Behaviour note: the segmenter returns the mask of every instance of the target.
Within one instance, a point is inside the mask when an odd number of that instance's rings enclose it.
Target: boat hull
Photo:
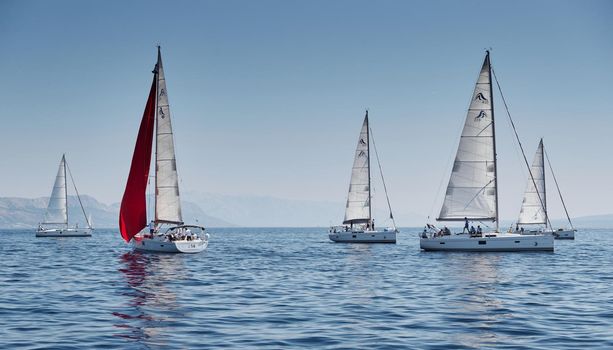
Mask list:
[[[554,234],[555,239],[562,240],[574,240],[575,238],[575,230],[559,230],[552,233]]]
[[[40,230],[36,232],[36,237],[91,237],[92,235],[91,230],[85,229],[52,229],[48,230]]]
[[[208,239],[204,239],[173,241],[162,240],[146,238],[139,239],[135,239],[133,244],[136,250],[153,252],[170,253],[198,253],[204,251],[208,245]]]
[[[349,231],[347,232],[331,232],[329,235],[329,239],[335,242],[344,243],[396,243],[396,231],[376,231],[354,232]]]
[[[446,236],[430,238],[420,238],[420,248],[426,251],[451,251],[474,252],[508,252],[531,251],[554,251],[554,237],[551,235],[531,235],[509,234],[501,234],[491,235],[486,234],[485,237],[471,237],[467,235],[462,235]]]

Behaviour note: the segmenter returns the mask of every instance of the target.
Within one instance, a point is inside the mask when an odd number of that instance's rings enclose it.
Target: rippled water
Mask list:
[[[419,252],[416,230],[403,229],[397,245],[359,245],[330,243],[325,229],[210,229],[211,241],[207,252],[195,255],[137,254],[112,230],[96,230],[93,238],[35,238],[32,231],[1,231],[0,263],[0,347],[14,349],[63,348],[67,349],[102,348],[157,349],[178,348],[325,348],[368,349],[403,348],[448,349],[476,348],[539,349],[613,348],[613,230],[582,230],[575,241],[556,241],[556,253],[463,253]]]

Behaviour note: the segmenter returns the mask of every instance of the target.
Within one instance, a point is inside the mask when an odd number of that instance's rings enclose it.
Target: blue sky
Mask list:
[[[62,151],[66,153],[80,190],[108,203],[121,200],[136,135],[150,83],[156,43],[161,43],[174,126],[182,191],[268,195],[285,198],[344,202],[354,149],[365,109],[370,108],[371,122],[395,210],[436,215],[446,182],[472,90],[486,49],[492,47],[492,60],[531,162],[539,138],[543,136],[571,212],[577,215],[612,213],[613,136],[613,1],[106,1],[5,1],[0,2],[0,85],[2,130],[0,156],[4,179],[0,183],[0,196],[48,196]],[[500,101],[496,99],[501,217],[516,217],[527,177]],[[554,218],[563,214],[551,203]]]

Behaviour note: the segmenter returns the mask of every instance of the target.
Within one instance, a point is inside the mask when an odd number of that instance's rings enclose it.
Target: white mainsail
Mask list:
[[[162,63],[161,54],[158,48],[157,77],[158,77],[157,88],[156,135],[156,203],[155,218],[156,222],[182,223],[181,207],[178,182],[178,178],[174,147],[174,143],[166,85]]]
[[[543,224],[547,224],[547,213],[546,198],[545,175],[544,152],[543,140],[541,140],[538,147],[531,167],[529,177],[522,204],[518,220],[518,224],[528,225]]]
[[[368,119],[368,113],[367,111],[360,134],[355,154],[347,200],[345,216],[343,224],[364,223],[369,223],[371,218],[370,173],[369,132]]]
[[[65,156],[63,154],[55,180],[54,186],[50,197],[43,224],[68,224],[67,209],[67,196],[66,173]]]
[[[497,202],[495,140],[490,61],[488,52],[486,56],[477,81],[469,108],[449,182],[438,220],[459,221],[466,217],[471,220],[480,220],[497,221]]]

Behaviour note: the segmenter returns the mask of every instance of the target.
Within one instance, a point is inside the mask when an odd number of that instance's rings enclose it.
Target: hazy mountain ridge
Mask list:
[[[319,227],[340,224],[344,214],[344,203],[306,200],[294,200],[263,196],[241,195],[228,195],[211,193],[188,192],[181,194],[186,200],[182,201],[183,218],[186,222],[198,223],[207,227],[230,227],[234,226],[255,227]],[[0,197],[0,228],[34,228],[43,218],[49,197],[32,198]],[[80,197],[87,213],[91,215],[94,227],[105,228],[116,228],[118,224],[119,203],[107,205],[90,196],[84,195]],[[576,227],[603,228],[613,228],[613,214],[605,214],[573,218],[573,223]],[[396,222],[399,227],[422,227],[425,222],[424,216],[418,214],[395,211]],[[69,219],[71,223],[78,222],[80,226],[85,224],[82,212],[75,196],[69,196]],[[384,220],[387,216],[387,212],[376,210],[375,217],[379,226],[386,226],[390,224],[390,220]],[[566,219],[553,219],[552,224],[556,227],[568,227]],[[507,228],[513,224],[514,220],[502,220],[501,229]]]
[[[39,222],[43,221],[45,212],[49,198],[45,197],[33,198],[33,199],[13,197],[0,197],[0,228],[32,228],[37,226]],[[94,227],[105,228],[116,228],[118,225],[119,203],[108,205],[100,202],[88,195],[81,195],[81,200],[87,214],[91,216]],[[196,204],[190,202],[182,201],[182,210],[184,219],[192,223],[198,223],[205,226],[214,227],[230,227],[235,225],[227,221],[210,216],[203,212],[201,208]],[[68,201],[68,210],[69,222],[72,224],[77,223],[81,226],[85,226],[85,219],[77,199],[75,196],[69,196]]]
[[[248,195],[231,195],[197,192],[191,192],[183,192],[182,196],[192,202],[197,203],[207,214],[235,223],[240,226],[253,227],[319,227],[340,224],[344,216],[345,202],[339,202],[304,200],[288,199],[268,196]],[[413,213],[407,213],[395,211],[396,222],[398,226],[409,226],[422,225],[425,216]],[[374,215],[379,225],[390,225],[392,221],[386,220],[389,215],[387,211],[375,210]]]

